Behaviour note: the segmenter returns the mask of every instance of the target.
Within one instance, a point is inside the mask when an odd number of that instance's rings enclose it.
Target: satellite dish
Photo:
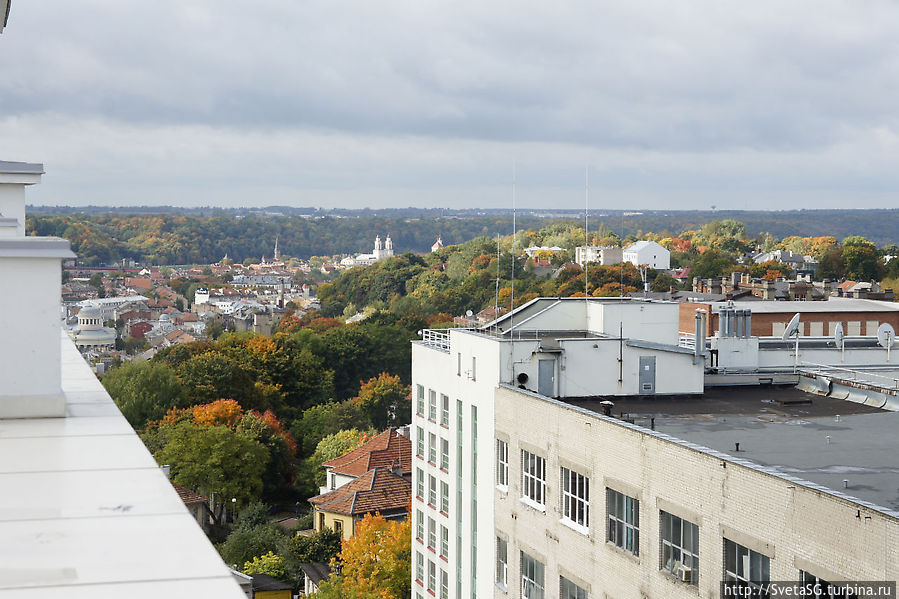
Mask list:
[[[836,347],[842,348],[844,343],[844,331],[842,323],[837,323],[834,332],[834,339]]]
[[[473,316],[473,311],[469,309],[469,310],[466,311],[466,316],[469,317]]]
[[[796,313],[787,326],[782,336],[785,340],[798,334],[798,330],[800,321],[800,314]]]
[[[892,326],[888,323],[883,323],[878,327],[877,336],[879,345],[887,349],[890,349],[894,343],[895,339],[895,332]]]

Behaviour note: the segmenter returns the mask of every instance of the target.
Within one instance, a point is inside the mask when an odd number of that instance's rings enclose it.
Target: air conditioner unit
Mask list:
[[[683,566],[679,566],[676,570],[675,574],[677,578],[683,582],[690,583],[692,582],[692,568]]]

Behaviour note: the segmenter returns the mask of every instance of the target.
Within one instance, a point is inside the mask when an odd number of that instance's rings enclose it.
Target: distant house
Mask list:
[[[394,468],[375,468],[334,490],[309,499],[313,507],[314,531],[320,531],[327,527],[341,533],[343,539],[348,540],[354,535],[356,526],[366,514],[380,513],[386,520],[401,520],[408,516],[411,500],[411,482],[401,474],[401,465]]]
[[[300,568],[304,574],[305,581],[304,588],[304,594],[309,595],[318,591],[322,581],[327,580],[330,576],[331,570],[329,565],[324,563],[302,563]]]
[[[436,241],[431,247],[431,252],[435,252],[443,248],[444,246],[441,236],[438,236]]]
[[[646,265],[650,268],[657,270],[668,270],[670,267],[670,251],[654,241],[639,241],[624,249],[622,256],[622,261],[631,263],[636,266]]]
[[[253,599],[293,599],[293,589],[292,585],[265,574],[252,574],[252,595]]]
[[[126,325],[126,330],[127,334],[136,339],[144,339],[149,332],[155,327],[146,321],[129,321]]]
[[[208,532],[211,519],[211,514],[208,498],[192,491],[173,482],[172,485],[187,508],[204,532]]]
[[[327,484],[320,489],[320,493],[325,493],[348,483],[365,474],[375,468],[393,468],[398,465],[400,475],[411,480],[412,470],[412,449],[411,440],[394,428],[389,428],[362,445],[343,455],[322,463],[327,473]]]
[[[597,263],[601,265],[620,264],[623,260],[622,256],[623,252],[622,248],[611,246],[578,246],[575,252],[575,262],[582,267],[586,264],[591,263]]]

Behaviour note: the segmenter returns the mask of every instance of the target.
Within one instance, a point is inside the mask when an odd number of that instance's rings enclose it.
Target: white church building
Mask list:
[[[380,235],[376,236],[373,253],[369,254],[359,254],[354,257],[348,257],[341,260],[340,265],[345,267],[370,265],[380,260],[394,256],[393,242],[389,234],[382,243]]]

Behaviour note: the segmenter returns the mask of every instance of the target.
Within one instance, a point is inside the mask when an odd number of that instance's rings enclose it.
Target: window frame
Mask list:
[[[690,521],[660,509],[659,520],[660,570],[673,576],[677,577],[678,564],[686,568],[690,568],[691,574],[690,585],[698,585],[699,569],[700,565],[699,556],[699,526]],[[666,561],[666,555],[670,556]],[[681,559],[675,559],[679,555]]]
[[[424,542],[424,516],[421,510],[416,509],[416,540],[423,544]]]
[[[770,581],[770,560],[769,556],[754,551],[736,542],[724,537],[723,542],[723,581],[725,585],[732,584],[737,586],[760,590],[763,588],[762,584]],[[763,570],[763,577],[752,581],[753,569],[753,557],[758,557],[758,567]],[[745,556],[749,558],[750,571],[746,573],[741,573],[743,561],[740,549],[746,552]],[[729,554],[730,544],[735,552],[733,563],[736,567],[731,571],[728,566]]]
[[[508,458],[509,446],[508,442],[497,438],[496,441],[496,485],[503,490],[508,490],[509,484],[509,463]]]
[[[424,471],[420,468],[416,468],[416,498],[423,502],[425,498],[424,491],[425,486],[424,477]]]
[[[437,525],[436,521],[432,518],[428,516],[427,531],[427,548],[432,551],[436,552],[437,548]]]
[[[560,575],[560,599],[588,599],[588,591],[574,582]]]
[[[449,484],[441,479],[440,484],[440,512],[448,515],[449,511]]]
[[[434,432],[429,432],[428,435],[428,460],[427,460],[429,464],[436,465],[437,461],[437,436]]]
[[[508,542],[497,535],[496,540],[496,555],[495,582],[504,592],[508,589]]]
[[[606,486],[606,519],[607,531],[606,540],[613,545],[636,556],[639,556],[639,500]]]
[[[545,599],[545,567],[543,563],[521,550],[520,566],[521,588],[521,595],[522,599]]]
[[[586,535],[589,531],[589,508],[590,504],[589,489],[589,477],[569,468],[560,467],[560,483],[562,518],[563,523]]]
[[[428,505],[432,507],[437,507],[437,479],[435,476],[428,474]]]
[[[429,389],[428,406],[428,420],[432,422],[436,422],[437,414],[437,393],[435,390]]]
[[[424,435],[425,433],[423,427],[416,427],[416,456],[423,460],[425,455],[425,439]]]
[[[449,440],[441,437],[439,441],[440,441],[440,469],[448,473],[450,456],[449,449]]]
[[[545,510],[546,500],[546,461],[543,457],[522,448],[521,453],[522,475],[522,501],[540,510]]]
[[[425,411],[425,390],[423,385],[417,384],[417,396],[416,411],[416,415],[424,417]]]
[[[441,414],[440,425],[444,427],[449,427],[450,410],[450,400],[449,396],[445,394],[441,394],[440,398],[441,402]]]

